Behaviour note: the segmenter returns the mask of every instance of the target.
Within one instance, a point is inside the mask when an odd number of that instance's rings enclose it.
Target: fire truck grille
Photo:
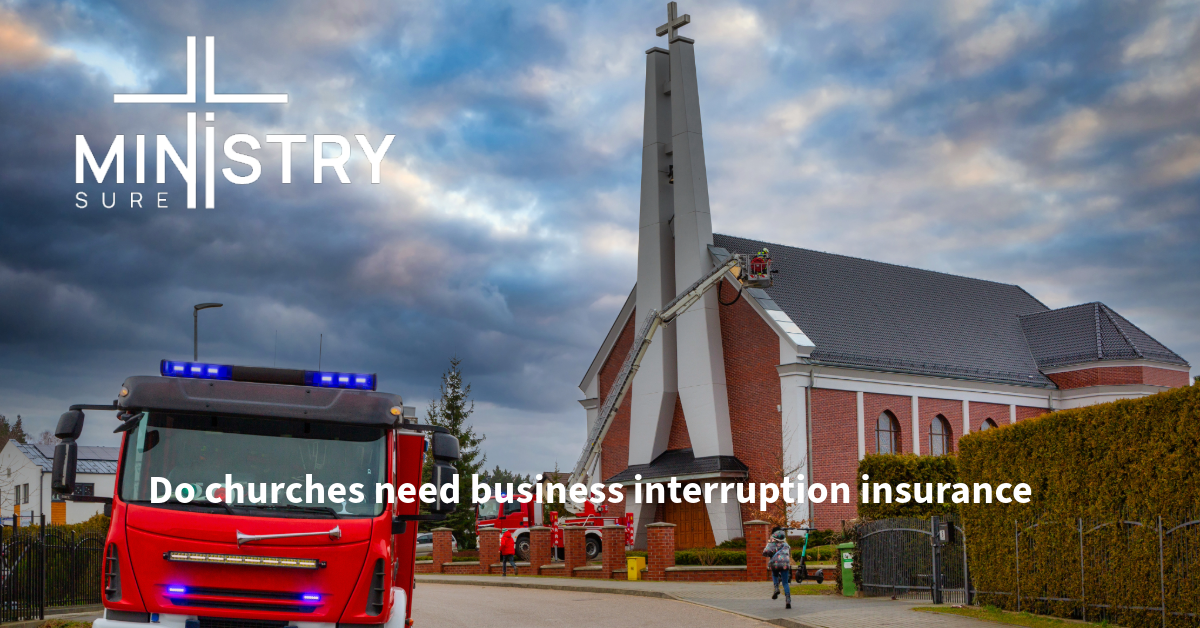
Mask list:
[[[200,616],[198,617],[200,628],[282,628],[288,625],[289,621],[278,621],[260,620],[240,619],[209,617]]]
[[[311,613],[317,609],[313,606],[307,606],[295,604],[268,604],[248,602],[241,602],[210,600],[186,599],[174,597],[168,598],[174,606],[226,609],[300,613]]]

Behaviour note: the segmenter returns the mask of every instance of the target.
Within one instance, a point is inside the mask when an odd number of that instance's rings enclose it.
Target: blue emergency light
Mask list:
[[[228,365],[222,365],[186,362],[163,360],[160,364],[160,371],[163,376],[185,377],[190,378],[232,380],[232,367]]]
[[[168,377],[233,381],[374,391],[376,389],[376,375],[371,373],[352,373],[237,366],[166,360],[160,362],[161,376]]]
[[[375,390],[374,374],[341,373],[337,372],[321,372],[305,371],[305,383],[310,386],[370,390]]]

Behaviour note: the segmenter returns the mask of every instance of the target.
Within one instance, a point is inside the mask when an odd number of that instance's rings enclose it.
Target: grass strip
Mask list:
[[[936,606],[934,607],[917,607],[912,609],[921,612],[954,615],[1028,628],[1064,628],[1070,626],[1099,626],[1108,627],[1113,625],[1107,622],[1101,623],[1074,621],[1068,621],[1056,618],[1032,614],[1027,612],[1017,612],[1005,611],[993,606],[977,607],[951,606]]]

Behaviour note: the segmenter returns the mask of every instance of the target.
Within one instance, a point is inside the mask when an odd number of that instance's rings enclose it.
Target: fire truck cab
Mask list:
[[[375,375],[215,365],[163,360],[159,376],[128,377],[112,406],[75,405],[59,419],[52,477],[54,491],[69,494],[74,488],[76,440],[83,429],[84,410],[112,410],[118,415],[114,431],[123,435],[103,568],[103,615],[94,628],[249,628],[379,626],[400,628],[411,625],[416,527],[408,522],[439,520],[454,510],[454,503],[438,501],[427,506],[430,514],[419,514],[420,503],[390,502],[376,484],[421,486],[424,456],[434,457],[434,485],[452,483],[459,442],[443,429],[409,421],[400,396],[375,391]]]

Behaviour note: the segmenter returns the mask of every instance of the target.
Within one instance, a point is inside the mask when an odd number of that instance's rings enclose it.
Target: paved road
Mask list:
[[[768,628],[767,624],[727,612],[690,603],[665,599],[614,595],[603,593],[424,583],[418,583],[413,605],[413,617],[416,628],[544,628],[562,628],[569,625],[585,625],[595,628],[644,628],[648,626],[686,626],[690,628]]]
[[[791,628],[986,628],[987,623],[964,617],[914,612],[912,608],[929,602],[897,601],[880,598],[849,598],[832,595],[794,595],[792,610],[784,610],[783,599],[770,600],[771,583],[719,583],[603,581],[568,578],[501,578],[494,576],[453,576],[428,574],[418,576],[415,602],[420,603],[428,590],[434,586],[470,589],[470,598],[479,590],[487,588],[507,592],[540,592],[549,594],[548,600],[566,600],[585,595],[596,598],[597,609],[608,609],[593,616],[602,619],[644,600],[642,596],[653,595],[668,599],[694,603],[730,613],[724,615],[726,623],[733,619],[755,619]],[[608,626],[641,626],[654,624],[592,622],[591,616],[568,614],[559,619],[578,618],[601,628]],[[685,625],[672,615],[665,620],[664,625]],[[491,625],[506,626],[502,621]]]

